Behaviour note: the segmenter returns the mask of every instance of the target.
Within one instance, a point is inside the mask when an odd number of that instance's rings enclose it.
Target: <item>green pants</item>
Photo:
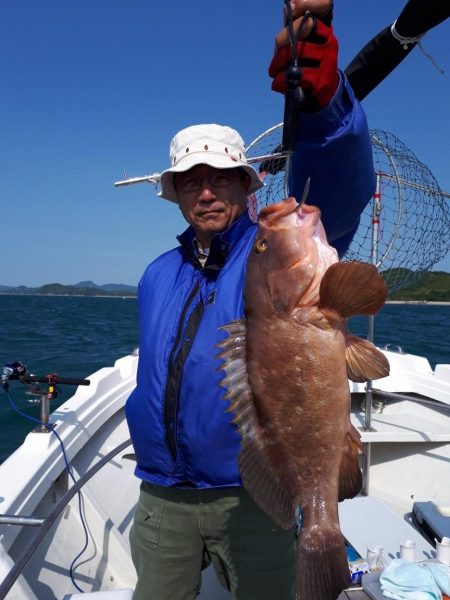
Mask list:
[[[201,581],[201,571],[212,562],[220,582],[231,591],[231,597],[236,600],[293,600],[295,596],[295,553],[296,543],[295,530],[282,530],[264,513],[254,503],[242,487],[199,490],[191,490],[160,487],[143,482],[133,526],[130,533],[132,557],[139,578],[132,600],[193,600],[199,592]]]

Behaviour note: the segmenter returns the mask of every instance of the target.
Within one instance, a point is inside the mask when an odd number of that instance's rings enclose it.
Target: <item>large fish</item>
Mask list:
[[[265,208],[260,214],[257,238],[248,260],[245,293],[245,320],[233,322],[223,328],[230,334],[220,345],[226,376],[222,383],[228,390],[226,397],[242,438],[239,466],[244,486],[257,504],[283,528],[292,527],[296,521],[296,510],[300,508],[302,521],[297,554],[297,597],[303,600],[334,600],[349,583],[349,572],[344,543],[338,520],[338,500],[353,497],[360,491],[362,480],[358,457],[362,449],[359,432],[350,424],[350,397],[348,380],[361,381],[388,376],[389,365],[385,357],[370,343],[347,333],[346,320],[350,315],[375,314],[384,303],[387,292],[384,280],[373,266],[358,262],[339,262],[336,252],[327,242],[318,207],[299,205],[293,197]]]

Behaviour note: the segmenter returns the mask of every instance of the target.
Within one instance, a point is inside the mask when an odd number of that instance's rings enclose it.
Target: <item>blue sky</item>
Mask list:
[[[232,0],[218,5],[201,0],[191,2],[152,0],[0,0],[0,191],[2,219],[0,285],[40,285],[51,282],[71,284],[88,278],[99,284],[110,282],[136,284],[148,262],[175,244],[175,235],[186,227],[176,206],[156,197],[153,186],[143,184],[115,190],[112,182],[124,176],[140,176],[164,169],[168,161],[168,145],[173,134],[182,127],[199,122],[218,122],[238,128],[247,143],[283,118],[283,97],[271,92],[267,71],[275,35],[280,27],[283,2],[265,0],[255,3]],[[363,103],[371,127],[391,131],[430,167],[443,189],[450,192],[450,82],[449,21],[428,33],[423,43],[446,72],[442,77],[417,49]],[[335,0],[335,27],[340,43],[340,65],[344,68],[355,54],[372,36],[397,17],[405,0]],[[450,256],[434,267],[450,272]]]

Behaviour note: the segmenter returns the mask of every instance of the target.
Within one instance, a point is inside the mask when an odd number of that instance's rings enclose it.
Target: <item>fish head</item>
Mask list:
[[[246,309],[250,310],[254,302],[264,303],[279,312],[289,313],[298,306],[309,306],[318,302],[320,281],[329,266],[338,261],[337,251],[328,244],[322,223],[320,209],[314,206],[303,204],[299,205],[292,196],[279,203],[268,206],[261,211],[259,218],[259,227],[253,250],[250,255],[247,266]]]

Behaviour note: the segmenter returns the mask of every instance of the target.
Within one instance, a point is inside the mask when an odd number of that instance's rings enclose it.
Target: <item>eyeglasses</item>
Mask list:
[[[213,188],[223,188],[232,185],[236,180],[236,173],[222,172],[216,172],[209,175],[200,177],[188,176],[185,178],[177,177],[176,182],[176,186],[179,191],[188,193],[201,191],[205,181]]]

